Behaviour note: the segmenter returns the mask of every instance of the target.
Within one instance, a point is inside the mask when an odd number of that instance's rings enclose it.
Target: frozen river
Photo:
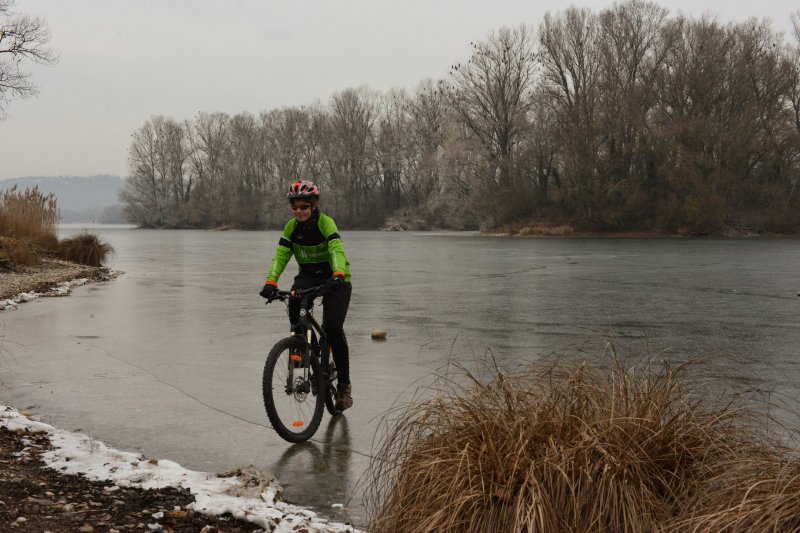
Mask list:
[[[93,229],[117,249],[111,266],[126,273],[115,281],[77,288],[69,298],[41,299],[0,315],[3,338],[0,353],[0,401],[35,412],[45,422],[64,429],[79,430],[114,447],[177,461],[189,469],[218,472],[249,465],[274,472],[286,489],[286,499],[309,506],[335,519],[363,523],[360,479],[365,470],[381,417],[451,360],[472,365],[490,350],[500,365],[509,369],[549,353],[578,358],[601,352],[604,340],[611,340],[628,358],[652,356],[674,362],[704,356],[703,378],[713,389],[729,393],[759,391],[775,398],[797,398],[800,381],[800,297],[800,241],[792,239],[487,238],[465,233],[420,233],[342,232],[352,268],[354,291],[346,327],[350,344],[355,407],[333,423],[327,413],[312,443],[291,447],[268,428],[261,397],[261,372],[267,350],[289,330],[282,305],[265,306],[257,294],[279,235],[275,232],[150,231],[108,226]],[[385,343],[370,340],[372,329],[386,329],[389,334]],[[280,283],[288,287],[294,262]],[[63,227],[62,235],[78,232],[80,227]],[[333,503],[345,503],[344,512],[331,508]]]

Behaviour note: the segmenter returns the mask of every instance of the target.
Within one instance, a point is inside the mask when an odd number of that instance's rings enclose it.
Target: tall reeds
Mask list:
[[[51,194],[45,195],[39,191],[37,186],[20,192],[15,185],[3,192],[0,196],[0,235],[9,238],[32,241],[41,237],[49,235],[55,236],[58,222],[60,216],[55,195]]]
[[[0,193],[0,260],[23,265],[34,265],[39,263],[40,259],[38,251],[42,249],[41,243],[52,242],[56,238],[56,228],[59,218],[59,212],[54,194],[43,195],[36,186],[21,192],[14,186]]]
[[[393,420],[371,465],[366,500],[373,533],[404,532],[501,532],[783,531],[797,531],[800,526],[800,465],[795,454],[770,435],[765,421],[747,410],[721,406],[682,390],[677,379],[680,371],[625,367],[617,360],[610,369],[562,364],[534,367],[516,376],[499,373],[487,384],[464,372],[467,381],[445,378],[433,398],[412,404]]]

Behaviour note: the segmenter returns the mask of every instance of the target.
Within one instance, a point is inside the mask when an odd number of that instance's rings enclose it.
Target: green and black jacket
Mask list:
[[[315,209],[311,217],[307,222],[301,223],[293,218],[285,226],[266,278],[266,283],[275,285],[293,254],[299,265],[301,273],[307,273],[326,278],[332,277],[335,273],[343,275],[346,282],[350,282],[350,270],[343,244],[335,223],[333,219]]]

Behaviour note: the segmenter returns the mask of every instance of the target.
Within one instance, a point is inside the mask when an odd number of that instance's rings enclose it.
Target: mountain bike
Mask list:
[[[276,432],[284,439],[293,443],[305,441],[312,437],[319,427],[323,414],[323,404],[331,415],[336,416],[342,414],[335,405],[337,374],[327,337],[324,331],[312,314],[313,300],[328,291],[326,284],[306,289],[291,291],[278,291],[274,299],[266,302],[278,300],[288,303],[291,299],[300,299],[299,321],[292,329],[292,335],[277,342],[267,356],[264,368],[262,382],[263,399],[268,418]]]

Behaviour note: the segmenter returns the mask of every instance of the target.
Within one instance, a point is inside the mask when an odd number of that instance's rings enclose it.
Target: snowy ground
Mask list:
[[[138,454],[112,449],[86,435],[65,431],[28,418],[11,407],[0,405],[0,425],[12,430],[24,428],[47,432],[54,449],[42,455],[47,466],[59,472],[83,475],[90,479],[108,481],[120,486],[146,489],[170,487],[189,489],[196,501],[189,508],[210,515],[220,515],[227,513],[274,532],[283,533],[305,529],[310,532],[342,532],[363,533],[349,525],[330,522],[318,516],[312,511],[280,501],[281,488],[274,479],[259,472],[245,470],[228,477],[188,470],[173,461],[149,459]]]

